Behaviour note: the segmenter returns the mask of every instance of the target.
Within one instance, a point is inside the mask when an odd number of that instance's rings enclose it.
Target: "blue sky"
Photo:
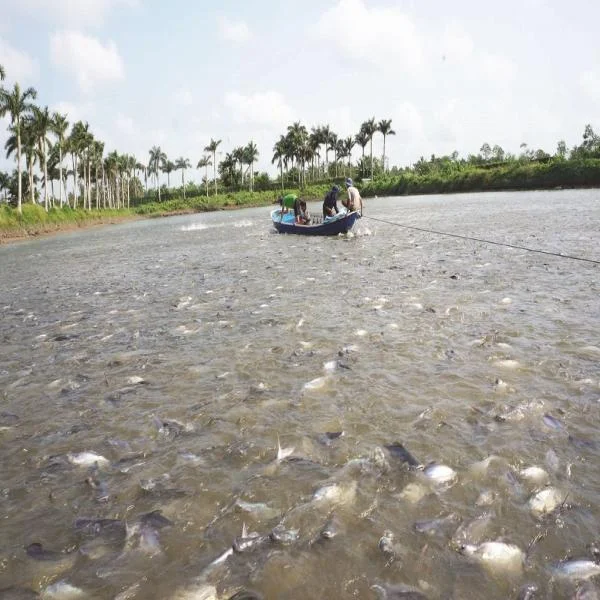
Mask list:
[[[299,120],[309,127],[327,123],[341,136],[354,135],[366,118],[391,119],[396,135],[388,138],[387,151],[391,165],[409,165],[422,155],[477,152],[484,141],[518,154],[521,142],[553,153],[560,138],[570,146],[579,143],[586,122],[600,130],[600,45],[597,41],[600,1],[510,0],[504,2],[409,0],[258,0],[251,2],[224,0],[219,3],[148,0],[4,0],[0,18],[0,60],[7,72],[7,84],[33,85],[38,91],[38,103],[67,114],[70,121],[87,120],[93,133],[111,149],[135,154],[139,161],[147,162],[149,147],[159,144],[172,160],[183,155],[196,165],[211,137],[221,140],[222,153],[254,139],[260,151],[259,169],[275,172],[271,162],[273,144],[291,121]],[[374,153],[381,154],[381,136],[375,136]],[[199,181],[204,172],[194,172],[187,176]],[[13,168],[2,156],[0,168]],[[0,144],[6,136],[0,127]]]

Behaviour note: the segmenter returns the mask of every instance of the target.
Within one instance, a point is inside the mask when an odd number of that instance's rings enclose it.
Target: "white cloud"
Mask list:
[[[6,10],[13,10],[33,18],[41,19],[65,26],[80,26],[87,25],[98,26],[102,24],[110,11],[119,5],[134,7],[139,5],[139,0],[7,0]]]
[[[441,38],[441,50],[444,60],[461,62],[472,56],[474,45],[471,37],[463,28],[460,23],[455,21],[450,23],[446,26]]]
[[[125,136],[133,136],[136,130],[134,124],[133,119],[121,113],[118,113],[115,120],[115,125],[118,131]]]
[[[177,104],[185,107],[193,105],[193,96],[190,90],[185,86],[181,86],[173,95],[173,101]]]
[[[114,42],[110,41],[105,46],[95,38],[76,31],[63,31],[52,34],[50,41],[50,53],[52,61],[56,66],[76,78],[81,89],[88,92],[97,84],[124,79],[124,65]]]
[[[403,102],[395,109],[392,126],[398,136],[406,139],[419,138],[423,136],[424,132],[424,126],[423,119],[418,109],[411,102]]]
[[[580,85],[585,93],[594,101],[600,101],[600,74],[597,72],[591,71],[587,71],[582,73],[579,79]]]
[[[67,101],[61,101],[51,106],[51,110],[67,116],[67,119],[71,125],[78,121],[87,121],[91,124],[94,120],[96,116],[96,109],[94,104],[88,102],[80,103],[74,103]]]
[[[399,9],[394,7],[378,7],[368,8],[362,0],[339,0],[336,5],[324,12],[317,23],[316,30],[317,34],[329,43],[334,44],[343,55],[351,59],[365,61],[388,71],[393,64],[393,70],[416,71],[422,64],[422,41],[411,19]]]
[[[508,58],[498,55],[484,53],[479,60],[479,68],[481,75],[485,77],[491,82],[502,88],[514,79],[517,69],[515,64]]]
[[[24,83],[33,79],[38,75],[38,63],[24,52],[18,50],[0,36],[0,62],[6,71],[7,81],[17,81]]]
[[[233,21],[226,17],[222,16],[218,18],[219,32],[223,40],[239,43],[246,42],[252,38],[252,34],[247,24],[243,21]]]
[[[262,93],[256,93],[249,95],[244,95],[237,92],[230,92],[225,95],[225,105],[232,111],[234,120],[238,123],[268,126],[281,126],[289,124],[294,118],[294,112],[291,107],[287,104],[283,95],[278,92],[272,91],[267,91]]]

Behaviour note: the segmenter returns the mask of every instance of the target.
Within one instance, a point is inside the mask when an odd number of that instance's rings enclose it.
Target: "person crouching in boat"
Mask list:
[[[310,214],[307,209],[306,201],[301,199],[296,199],[293,207],[294,209],[295,223],[301,225],[306,225],[310,224],[311,220]]]
[[[297,195],[292,193],[287,194],[287,195],[279,197],[278,201],[281,207],[281,218],[283,218],[283,215],[287,213],[289,210],[294,209],[295,203],[297,200]]]
[[[362,217],[362,199],[358,190],[353,184],[352,178],[346,178],[345,183],[347,190],[347,198],[343,200],[342,199],[342,203],[350,212],[354,211],[358,212]]]
[[[338,185],[333,185],[330,191],[326,195],[323,202],[323,218],[331,217],[338,214],[339,210],[337,204],[337,199],[340,189]]]

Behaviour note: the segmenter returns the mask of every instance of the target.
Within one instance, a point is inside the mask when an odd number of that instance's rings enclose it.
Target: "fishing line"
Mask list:
[[[390,221],[369,216],[362,216],[365,218],[406,229],[410,229],[422,232],[446,236],[483,243],[512,248],[526,251],[536,253],[563,258],[596,264],[600,264],[600,260],[589,259],[577,256],[531,248],[523,246],[507,243],[479,238],[429,229],[414,226],[410,226]]]

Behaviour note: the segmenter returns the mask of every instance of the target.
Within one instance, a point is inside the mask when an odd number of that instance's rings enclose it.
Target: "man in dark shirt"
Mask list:
[[[338,214],[337,198],[340,191],[340,186],[334,185],[330,191],[326,195],[323,204],[323,216],[324,218]]]
[[[305,225],[310,224],[310,215],[307,209],[306,201],[301,199],[297,198],[294,203],[294,212],[295,220],[296,224]]]

